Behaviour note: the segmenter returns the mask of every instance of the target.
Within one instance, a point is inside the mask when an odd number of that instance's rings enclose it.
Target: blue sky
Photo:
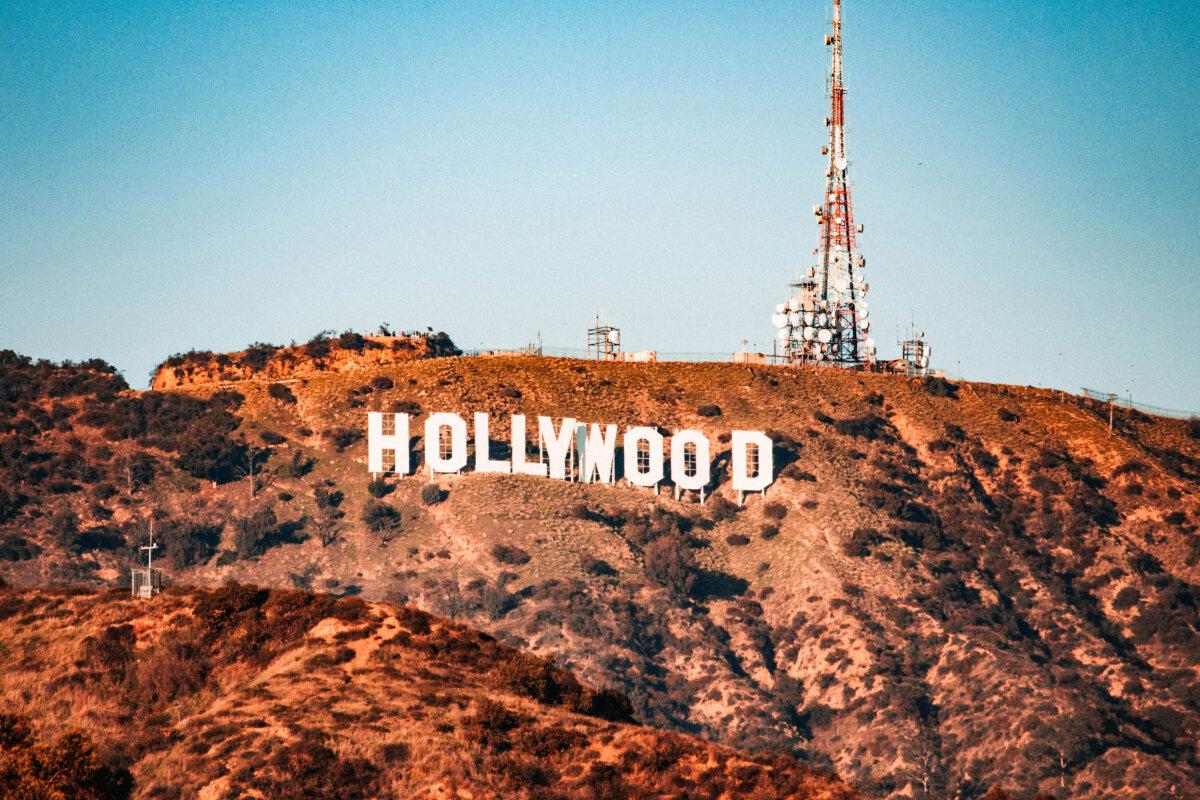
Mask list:
[[[141,386],[150,367],[172,352],[306,339],[321,328],[435,327],[466,347],[520,345],[540,333],[548,346],[581,347],[590,315],[603,309],[636,350],[733,352],[744,338],[770,346],[769,314],[817,240],[810,208],[821,192],[827,2],[334,4],[12,3],[0,0],[0,346],[54,359],[104,356]],[[913,319],[930,333],[936,366],[974,379],[1116,391],[1153,404],[1200,410],[1200,297],[1196,268],[1200,246],[1200,6],[1185,2],[846,2],[845,44],[851,172],[870,280],[874,331],[884,357],[895,353],[895,328]]]

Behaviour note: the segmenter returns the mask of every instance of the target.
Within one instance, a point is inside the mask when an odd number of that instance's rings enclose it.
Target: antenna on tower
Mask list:
[[[832,62],[827,84],[830,100],[830,111],[824,122],[829,130],[829,141],[820,151],[829,158],[825,173],[825,190],[820,203],[813,205],[813,213],[819,228],[818,246],[812,250],[817,260],[790,288],[788,300],[776,306],[772,319],[787,364],[822,364],[858,368],[873,364],[876,356],[875,342],[869,335],[870,322],[866,294],[869,288],[864,276],[866,261],[858,249],[857,234],[863,233],[863,226],[854,222],[845,134],[845,91],[842,75],[842,25],[840,0],[833,0],[832,32],[824,37],[825,45],[832,48]]]
[[[136,567],[131,570],[131,592],[133,597],[150,598],[161,591],[161,570],[153,568],[152,563],[154,550],[158,549],[158,545],[154,540],[154,521],[152,517],[149,521],[149,543],[139,547],[139,551],[146,551],[147,562],[145,568]]]

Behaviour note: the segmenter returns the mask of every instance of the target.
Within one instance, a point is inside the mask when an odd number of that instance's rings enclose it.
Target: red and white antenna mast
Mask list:
[[[823,201],[813,206],[820,228],[818,245],[813,251],[819,263],[810,267],[801,280],[792,284],[788,301],[777,306],[773,321],[789,363],[822,364],[856,367],[874,362],[875,346],[869,335],[869,312],[865,296],[869,287],[864,278],[865,260],[859,251],[856,236],[863,228],[855,223],[847,173],[848,165],[845,135],[845,90],[842,74],[842,25],[840,0],[834,0],[832,32],[825,37],[825,44],[832,48],[832,66],[829,80],[830,114],[825,121],[829,131],[829,143],[821,152],[829,157]]]

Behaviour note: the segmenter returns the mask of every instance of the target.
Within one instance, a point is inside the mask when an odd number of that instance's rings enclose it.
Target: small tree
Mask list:
[[[335,507],[329,506],[323,507],[318,503],[318,510],[312,521],[313,528],[322,547],[328,547],[338,539],[343,529],[342,519],[344,518],[344,512]]]
[[[238,556],[242,558],[255,558],[266,550],[278,524],[278,520],[272,507],[264,506],[247,517],[235,517],[232,522],[235,533],[235,545]]]
[[[1100,720],[1093,710],[1063,714],[1043,722],[1033,732],[1027,754],[1034,758],[1049,758],[1059,776],[1060,789],[1065,787],[1066,774],[1069,768],[1082,762],[1093,749],[1095,732],[1100,726]]]
[[[381,543],[385,544],[391,541],[398,533],[401,523],[401,515],[393,506],[373,500],[365,505],[361,518],[366,527],[379,536]]]
[[[643,560],[647,576],[664,587],[678,598],[688,597],[695,584],[696,578],[696,566],[692,552],[681,536],[676,534],[668,534],[656,538],[645,547]]]
[[[929,725],[922,725],[905,740],[902,746],[902,754],[908,765],[908,776],[914,788],[914,797],[920,798],[939,797],[943,796],[946,782],[946,774],[942,759],[938,737],[935,731]]]

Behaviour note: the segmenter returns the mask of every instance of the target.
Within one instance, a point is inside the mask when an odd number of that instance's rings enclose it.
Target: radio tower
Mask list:
[[[821,149],[829,157],[823,200],[812,208],[820,226],[819,245],[813,251],[819,263],[809,268],[801,280],[790,285],[789,299],[776,307],[773,320],[788,363],[809,364],[829,364],[846,367],[857,367],[873,363],[875,356],[874,342],[869,336],[869,312],[865,298],[868,287],[864,277],[865,259],[859,252],[856,237],[864,229],[855,223],[848,179],[845,134],[845,90],[842,77],[841,1],[834,0],[832,33],[824,38],[826,46],[832,47],[832,66],[828,83],[831,111],[825,122],[830,132],[829,144]]]

